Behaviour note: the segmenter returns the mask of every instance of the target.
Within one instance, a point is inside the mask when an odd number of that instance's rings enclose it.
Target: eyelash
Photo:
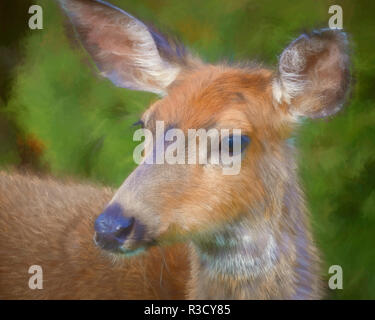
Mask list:
[[[251,142],[251,138],[250,137],[246,135],[236,136],[231,135],[227,138],[229,139],[228,146],[230,155],[233,155],[233,140],[236,138],[240,138],[241,140],[241,153],[245,150],[250,143]],[[221,145],[222,141],[220,143],[220,148],[221,150]]]
[[[145,125],[143,121],[144,120],[138,120],[137,122],[133,123],[132,127],[133,126],[141,126],[143,129],[145,126]]]

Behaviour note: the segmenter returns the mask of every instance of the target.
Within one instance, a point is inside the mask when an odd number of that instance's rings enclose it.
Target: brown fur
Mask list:
[[[93,223],[98,213],[112,197],[113,191],[107,188],[101,188],[86,184],[68,183],[47,178],[41,179],[33,175],[10,174],[0,172],[0,210],[1,214],[0,225],[0,300],[5,299],[184,299],[185,280],[188,276],[187,250],[184,244],[166,248],[152,248],[147,256],[139,256],[131,260],[117,259],[94,246],[93,239]],[[42,290],[31,290],[28,285],[31,275],[27,272],[31,265],[42,265],[44,280]]]

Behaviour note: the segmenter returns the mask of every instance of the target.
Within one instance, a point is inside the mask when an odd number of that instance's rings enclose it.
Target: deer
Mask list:
[[[350,90],[351,68],[348,36],[343,30],[321,29],[300,35],[281,52],[275,69],[256,64],[208,64],[173,38],[166,36],[114,5],[100,0],[59,0],[58,2],[82,45],[94,62],[101,75],[119,87],[155,93],[160,97],[143,113],[139,123],[153,133],[156,121],[164,121],[166,127],[187,130],[191,128],[241,128],[241,171],[235,175],[223,175],[219,165],[215,166],[196,164],[148,164],[142,161],[117,190],[86,182],[20,173],[9,170],[0,172],[0,299],[319,299],[324,297],[320,254],[313,237],[308,209],[298,176],[297,153],[290,139],[304,119],[330,118],[342,108]],[[28,284],[31,275],[28,271],[31,265],[40,265],[43,271],[43,289],[30,289]],[[145,154],[153,156],[158,150],[145,148]]]

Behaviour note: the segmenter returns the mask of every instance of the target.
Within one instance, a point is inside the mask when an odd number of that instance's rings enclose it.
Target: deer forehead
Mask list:
[[[177,81],[169,88],[167,96],[156,102],[144,113],[143,119],[147,126],[153,121],[162,120],[168,125],[176,126],[182,129],[197,128],[239,128],[248,133],[252,133],[254,127],[262,127],[267,124],[271,124],[279,115],[272,103],[272,72],[265,69],[239,69],[222,66],[204,66],[197,70],[189,71],[181,75]]]

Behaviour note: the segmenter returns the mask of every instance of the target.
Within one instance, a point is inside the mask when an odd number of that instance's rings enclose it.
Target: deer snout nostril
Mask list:
[[[116,230],[114,234],[116,238],[125,240],[133,229],[135,219],[133,217],[129,219],[126,218],[121,220],[116,228]]]

